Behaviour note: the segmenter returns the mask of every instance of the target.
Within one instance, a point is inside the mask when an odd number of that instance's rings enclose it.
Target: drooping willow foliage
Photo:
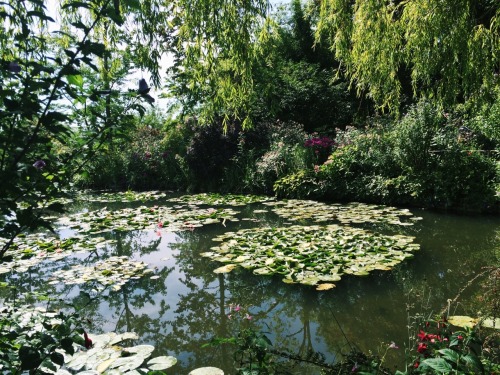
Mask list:
[[[316,38],[327,40],[340,63],[342,70],[357,88],[358,93],[367,92],[381,108],[397,112],[405,80],[410,83],[415,97],[425,97],[446,105],[467,101],[475,101],[490,93],[492,88],[499,85],[500,59],[500,2],[496,0],[394,0],[322,0]]]

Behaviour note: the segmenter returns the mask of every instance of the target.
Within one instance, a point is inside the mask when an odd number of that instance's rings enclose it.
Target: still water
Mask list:
[[[386,365],[402,369],[408,337],[408,325],[416,313],[431,315],[440,312],[461,291],[461,297],[451,307],[451,313],[462,315],[475,313],[474,305],[481,288],[475,284],[462,290],[468,281],[485,266],[498,265],[500,244],[500,217],[466,216],[411,210],[415,215],[424,218],[410,227],[392,228],[364,225],[368,229],[394,234],[399,233],[413,236],[421,248],[413,258],[406,260],[390,271],[376,271],[367,276],[344,276],[333,290],[319,292],[312,287],[282,283],[281,277],[257,276],[244,269],[236,269],[227,274],[216,274],[212,271],[222,265],[199,255],[214,246],[213,238],[222,233],[255,226],[281,226],[285,222],[272,212],[254,213],[263,205],[254,204],[238,208],[240,221],[216,224],[175,233],[160,230],[117,232],[107,235],[117,243],[97,252],[72,256],[56,262],[42,264],[31,268],[25,274],[2,277],[17,287],[17,292],[38,291],[60,296],[65,303],[83,310],[90,323],[89,332],[135,332],[141,337],[132,344],[150,344],[156,347],[154,355],[172,355],[180,361],[166,373],[185,374],[198,367],[215,366],[223,369],[227,375],[234,373],[231,346],[202,347],[213,338],[234,336],[240,328],[251,326],[267,333],[275,349],[304,357],[310,351],[322,353],[330,363],[353,348],[382,355],[391,341],[400,347],[387,353]],[[108,292],[92,301],[96,294],[90,286],[52,285],[45,282],[54,270],[69,267],[73,264],[91,264],[106,257],[123,255],[146,262],[155,271],[155,277],[129,281],[121,290]],[[312,365],[296,369],[296,374],[319,374],[321,369]],[[229,307],[238,305],[242,309],[236,312]],[[89,206],[76,209],[94,209],[100,205]],[[114,205],[115,210],[127,205]]]

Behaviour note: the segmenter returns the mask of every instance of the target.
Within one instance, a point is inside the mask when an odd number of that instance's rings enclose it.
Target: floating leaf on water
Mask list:
[[[224,266],[223,266],[216,269],[213,272],[217,274],[225,273],[229,273],[230,272],[235,268],[238,266],[235,264],[229,264]]]
[[[147,362],[147,365],[150,370],[164,370],[169,368],[173,366],[177,363],[177,359],[175,357],[169,356],[161,356],[152,359]]]
[[[336,221],[347,224],[352,223],[360,224],[363,223],[386,223],[406,226],[414,224],[406,220],[411,220],[412,215],[410,211],[406,209],[399,209],[392,207],[377,205],[371,205],[359,203],[351,203],[344,205],[330,204],[308,200],[285,200],[267,203],[266,204],[274,206],[273,211],[279,215],[287,219],[296,221],[303,220],[312,220],[317,222]],[[400,221],[403,217],[406,221]]]
[[[224,375],[224,373],[221,369],[214,367],[202,367],[204,368],[199,368],[191,371],[188,375]]]
[[[129,279],[134,276],[142,276],[153,271],[146,268],[147,265],[143,262],[139,262],[130,260],[126,257],[111,257],[101,261],[92,266],[86,267],[82,265],[76,265],[68,270],[60,270],[54,271],[52,277],[59,282],[63,282],[69,285],[74,284],[80,284],[86,282],[95,281],[103,285],[110,285],[114,291],[120,290],[122,285]],[[113,271],[113,276],[108,273],[111,268]]]
[[[219,242],[219,246],[212,247],[211,251],[200,255],[223,263],[238,264],[245,268],[252,269],[255,274],[265,275],[274,274],[288,275],[283,280],[289,283],[295,282],[309,285],[316,285],[323,282],[328,283],[339,281],[342,273],[365,275],[376,269],[386,270],[410,256],[411,251],[418,249],[418,245],[412,244],[412,237],[379,235],[362,229],[336,225],[318,226],[296,226],[272,228],[261,227],[222,234],[213,240]]]
[[[480,319],[467,316],[449,316],[447,320],[452,325],[464,328],[466,327],[473,328],[480,320]]]
[[[316,288],[316,290],[321,291],[329,290],[335,288],[336,286],[335,284],[327,283],[321,283],[323,284],[319,284]]]
[[[214,193],[202,193],[198,194],[186,195],[176,198],[169,199],[170,202],[180,202],[192,205],[212,205],[217,206],[221,205],[232,206],[242,206],[254,203],[273,201],[274,197],[251,195],[247,194],[247,195],[222,194]]]
[[[499,330],[500,328],[500,318],[492,319],[494,318],[487,318],[482,320],[481,325],[482,326],[486,328],[490,328]]]
[[[133,356],[121,357],[116,359],[109,367],[113,369],[115,368],[122,372],[133,370],[139,367],[143,364],[145,358],[141,356],[137,355],[131,355]],[[129,349],[131,348],[126,348]]]

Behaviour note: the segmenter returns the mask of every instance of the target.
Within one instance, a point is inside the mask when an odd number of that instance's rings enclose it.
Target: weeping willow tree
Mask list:
[[[460,102],[479,102],[499,85],[500,59],[500,1],[495,0],[322,0],[316,34],[317,39],[325,39],[341,64],[341,72],[347,75],[359,93],[367,93],[377,104],[381,110],[398,111],[401,102],[404,83],[410,82],[414,98],[427,98],[443,105],[450,105]]]
[[[222,119],[223,125],[227,125],[228,120],[240,119],[244,127],[251,125],[249,115],[251,103],[255,96],[252,74],[252,68],[259,54],[259,42],[269,38],[273,24],[267,14],[270,6],[267,0],[177,0],[170,24],[173,28],[176,48],[173,50],[175,63],[171,71],[173,93],[182,98],[185,108],[195,109],[201,122],[210,122],[216,117]]]

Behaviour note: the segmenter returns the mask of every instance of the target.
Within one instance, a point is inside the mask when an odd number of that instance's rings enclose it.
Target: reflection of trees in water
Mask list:
[[[58,296],[57,300],[51,302],[51,307],[75,311],[80,311],[82,317],[90,323],[89,331],[96,333],[110,330],[107,324],[111,319],[115,323],[112,330],[118,332],[136,332],[139,336],[141,342],[154,342],[163,340],[162,334],[166,329],[165,323],[157,318],[165,315],[170,308],[165,302],[167,291],[165,287],[166,279],[174,268],[163,268],[154,274],[160,277],[153,281],[147,277],[136,280],[131,279],[118,291],[113,291],[108,288],[101,292],[95,292],[96,284],[91,282],[79,285],[69,285],[63,284],[51,285],[46,282],[54,270],[63,268],[67,269],[74,265],[89,266],[100,260],[113,256],[140,256],[156,251],[162,238],[157,238],[148,241],[144,232],[129,232],[127,233],[112,233],[107,237],[114,239],[116,243],[98,251],[92,252],[85,256],[75,257],[68,257],[55,262],[47,262],[31,268],[26,272],[9,279],[12,288],[6,288],[1,291],[0,298],[6,300],[12,300],[15,296],[12,291],[17,295],[33,291],[44,293],[49,296]],[[150,311],[156,312],[151,315]]]
[[[183,353],[196,353],[196,355],[187,355],[182,359],[187,370],[206,365],[214,365],[231,372],[234,368],[232,362],[232,347],[208,347],[201,351],[198,349],[215,337],[228,337],[236,335],[241,328],[250,325],[264,332],[268,332],[275,349],[304,357],[314,350],[314,336],[318,334],[312,327],[317,325],[316,321],[319,307],[318,293],[310,288],[299,286],[287,286],[276,277],[253,276],[247,270],[237,269],[228,274],[214,274],[213,270],[221,265],[198,256],[215,244],[211,240],[216,234],[208,230],[179,233],[183,241],[170,245],[175,252],[176,264],[184,276],[179,281],[190,291],[181,296],[173,317],[169,322],[173,331],[167,334],[165,344]],[[232,313],[232,318],[228,319],[229,305],[239,305],[254,318],[250,321],[244,319],[245,314]]]

